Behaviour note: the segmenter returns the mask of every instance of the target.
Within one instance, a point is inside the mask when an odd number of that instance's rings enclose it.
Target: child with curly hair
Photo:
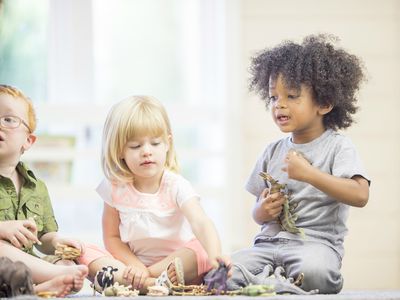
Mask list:
[[[298,278],[302,272],[305,276],[299,286],[306,291],[317,289],[322,293],[338,293],[342,288],[343,280],[340,270],[344,252],[343,241],[347,231],[346,222],[350,206],[362,207],[367,204],[369,196],[369,180],[354,146],[350,139],[337,132],[338,129],[345,129],[353,123],[353,115],[356,111],[357,92],[364,77],[361,61],[355,56],[342,49],[336,47],[328,35],[307,36],[301,44],[287,41],[273,48],[264,50],[253,58],[251,67],[252,77],[250,88],[259,93],[268,108],[271,107],[272,118],[281,131],[290,135],[268,145],[258,159],[245,188],[256,197],[253,213],[254,220],[261,225],[261,232],[257,234],[252,248],[240,250],[232,255],[233,275],[228,283],[230,289],[236,289],[249,284],[262,284],[272,269],[280,266],[284,268],[287,277]],[[296,226],[302,234],[286,231],[279,222],[283,207],[288,200]],[[265,172],[280,183],[286,185],[286,191],[271,191],[271,185],[260,176],[260,172]]]

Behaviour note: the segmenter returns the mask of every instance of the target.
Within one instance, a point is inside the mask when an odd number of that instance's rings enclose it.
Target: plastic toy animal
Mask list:
[[[220,294],[223,289],[226,295],[227,289],[227,283],[226,285],[228,271],[228,267],[223,262],[219,262],[219,266],[217,270],[215,270],[213,274],[209,278],[205,279],[205,283],[207,284],[207,292],[209,292],[215,287],[216,283],[218,287],[216,293],[218,295]]]
[[[139,291],[135,289],[134,288],[133,290],[131,285],[127,286],[121,285],[117,282],[111,286],[104,289],[103,294],[104,296],[111,297],[135,297],[139,295]]]
[[[278,180],[276,180],[268,174],[264,172],[260,172],[259,174],[263,179],[269,183],[270,189],[270,193],[281,192],[285,194],[286,199],[283,205],[283,208],[280,215],[279,214],[278,220],[280,224],[282,229],[291,233],[298,234],[304,236],[304,231],[296,226],[295,221],[297,220],[297,216],[294,212],[294,210],[297,206],[297,203],[290,203],[288,194],[286,191],[286,184],[280,184]]]
[[[102,268],[102,271],[97,271],[96,275],[95,275],[93,284],[92,285],[94,292],[97,291],[101,293],[102,292],[107,288],[113,286],[114,282],[114,277],[113,273],[119,270],[118,269],[111,266],[107,266]]]
[[[302,284],[299,282],[295,283],[293,278],[287,278],[281,274],[285,273],[284,269],[280,266],[276,267],[276,268],[273,274],[271,274],[273,269],[272,266],[268,265],[269,269],[270,269],[270,273],[267,272],[267,277],[263,280],[262,284],[265,285],[273,286],[275,293],[280,294],[290,294],[305,295],[309,295],[318,294],[319,290],[317,289],[306,292],[295,284]],[[295,280],[300,282],[304,278],[304,274],[300,274],[300,279]]]
[[[23,295],[34,295],[33,285],[31,272],[25,264],[19,261],[13,262],[6,257],[0,257],[0,298],[9,298],[18,296]]]
[[[232,294],[237,295],[247,295],[249,296],[260,295],[289,294],[306,295],[316,294],[320,291],[316,290],[312,290],[307,292],[300,288],[299,285],[301,285],[305,275],[301,272],[295,281],[293,278],[285,278],[284,273],[283,267],[279,266],[273,272],[273,267],[270,265],[265,266],[264,270],[262,274],[255,275],[248,271],[242,264],[236,264],[233,266],[237,267],[244,276],[246,281],[249,285],[244,288],[234,291],[232,291]]]
[[[276,295],[272,286],[266,285],[250,285],[245,287],[240,290],[239,294],[245,296],[272,296]]]

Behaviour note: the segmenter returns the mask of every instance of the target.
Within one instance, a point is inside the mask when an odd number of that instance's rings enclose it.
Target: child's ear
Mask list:
[[[319,111],[320,115],[325,115],[329,113],[333,108],[333,105],[331,104],[326,104],[328,105],[324,105],[319,107]]]
[[[25,142],[22,146],[22,150],[21,148],[22,153],[23,153],[31,147],[35,142],[37,138],[35,134],[30,133],[27,137],[26,141]]]

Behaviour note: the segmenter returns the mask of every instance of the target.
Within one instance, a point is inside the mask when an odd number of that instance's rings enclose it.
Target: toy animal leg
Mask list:
[[[264,268],[262,273],[261,278],[266,278],[272,274],[274,270],[273,271],[273,266],[269,264],[267,264]]]
[[[282,266],[278,266],[278,268],[277,266],[274,272],[274,275],[278,278],[285,277],[281,274],[285,274],[285,271],[283,267]]]
[[[261,283],[260,282],[260,280],[256,276],[246,269],[247,268],[242,265],[237,263],[234,263],[232,267],[233,271],[233,274],[231,278],[227,280],[227,289],[230,290],[236,290],[242,287],[245,287],[251,284],[253,285]]]

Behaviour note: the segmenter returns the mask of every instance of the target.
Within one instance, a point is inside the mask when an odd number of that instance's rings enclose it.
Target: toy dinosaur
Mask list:
[[[282,229],[291,233],[298,234],[304,237],[304,233],[303,229],[296,227],[295,222],[297,220],[297,216],[294,212],[294,210],[297,206],[297,203],[290,203],[288,194],[286,191],[286,184],[280,184],[278,180],[276,180],[270,175],[264,172],[260,172],[259,174],[263,179],[269,183],[270,189],[271,194],[275,193],[280,192],[284,193],[286,199],[283,205],[283,208],[280,215],[279,214],[278,220],[280,224]]]
[[[273,286],[267,285],[249,285],[239,290],[238,294],[245,296],[272,296],[277,295],[275,294]]]
[[[286,272],[284,270],[281,266],[276,267],[275,271],[271,274],[273,269],[272,266],[268,265],[270,272],[265,274],[267,276],[262,282],[263,285],[273,286],[275,293],[280,294],[290,294],[305,295],[309,295],[318,294],[319,290],[318,289],[312,290],[308,292],[305,291],[296,285],[301,285],[301,281],[305,278],[303,273],[300,274],[298,278],[294,282],[293,278],[287,278],[282,275]]]
[[[217,270],[215,270],[213,274],[209,278],[205,279],[205,283],[207,284],[207,292],[210,292],[215,286],[217,284],[216,294],[219,295],[223,289],[226,294],[227,290],[227,285],[226,283],[228,275],[228,268],[225,264],[224,262],[219,262],[219,266]]]
[[[312,290],[308,292],[305,291],[299,287],[301,285],[304,278],[304,274],[300,273],[295,281],[292,277],[286,278],[285,279],[283,267],[279,266],[273,272],[273,267],[270,265],[265,266],[264,271],[260,274],[254,275],[241,264],[235,264],[234,266],[242,273],[246,281],[249,285],[238,290],[228,292],[228,294],[237,295],[245,295],[250,296],[263,295],[286,294],[309,295],[318,293],[318,290]]]

